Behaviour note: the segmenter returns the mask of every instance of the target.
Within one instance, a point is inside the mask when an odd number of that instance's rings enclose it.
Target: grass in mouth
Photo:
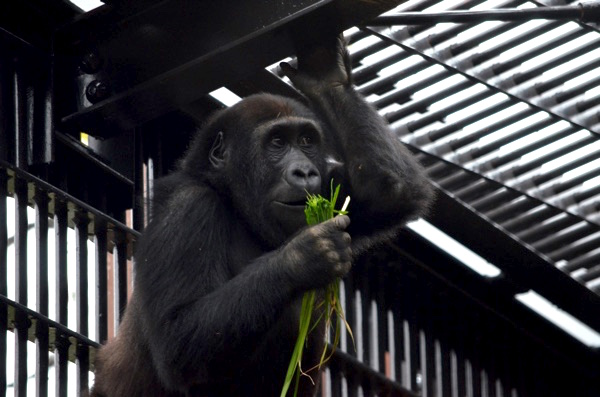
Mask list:
[[[294,383],[294,396],[297,395],[300,376],[306,376],[313,381],[309,373],[320,368],[328,360],[339,343],[342,322],[353,340],[351,329],[345,319],[339,296],[339,278],[326,287],[322,300],[316,303],[317,295],[315,290],[306,292],[303,297],[299,322],[299,332],[288,368],[280,397],[285,397],[293,381]],[[308,194],[305,210],[307,225],[317,224],[332,218],[338,214],[347,214],[347,208],[350,198],[346,198],[342,209],[336,211],[335,206],[339,194],[340,184],[334,190],[332,179],[331,184],[331,196],[329,200],[319,195]],[[327,344],[323,350],[319,363],[306,370],[302,368],[302,353],[310,332],[316,328],[321,321],[325,321],[326,335],[333,329],[333,351],[327,356]],[[320,315],[311,323],[314,310],[320,310]]]

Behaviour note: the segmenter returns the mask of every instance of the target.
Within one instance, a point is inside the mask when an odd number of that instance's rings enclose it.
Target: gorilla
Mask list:
[[[332,38],[327,42],[299,51],[297,69],[283,62],[281,68],[306,98],[305,104],[289,98],[265,94],[253,95],[216,114],[197,135],[175,171],[156,184],[152,218],[136,248],[136,269],[134,291],[117,336],[100,350],[96,359],[96,376],[92,397],[197,396],[279,396],[297,336],[301,297],[307,290],[320,289],[349,272],[353,258],[374,245],[390,240],[406,222],[424,213],[430,201],[432,190],[420,166],[389,129],[383,118],[352,88],[349,57],[341,38]],[[342,186],[341,198],[351,195],[350,216],[342,215],[318,225],[306,226],[304,210],[307,193],[329,196],[331,179]],[[317,363],[325,341],[322,329],[310,334],[303,360],[306,369]],[[314,396],[317,386],[302,376],[298,396]]]

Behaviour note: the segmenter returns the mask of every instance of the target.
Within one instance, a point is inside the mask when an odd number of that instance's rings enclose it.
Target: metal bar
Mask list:
[[[95,289],[96,299],[96,331],[97,339],[100,343],[104,343],[108,337],[108,325],[107,280],[107,235],[106,222],[101,220],[95,220],[95,231],[94,238],[96,258],[95,261],[96,283]]]
[[[54,213],[55,249],[56,295],[55,299],[56,303],[56,321],[64,326],[68,326],[68,304],[67,249],[67,220],[68,215],[66,203],[56,197],[54,199]],[[55,349],[55,395],[59,397],[67,397],[67,384],[68,344],[64,341],[58,338]]]
[[[600,6],[596,3],[581,3],[576,6],[567,6],[543,7],[524,9],[502,9],[479,11],[449,11],[436,13],[416,12],[405,12],[394,15],[381,16],[365,24],[369,26],[410,25],[419,24],[456,23],[476,23],[495,20],[500,21],[525,21],[533,19],[552,19],[563,20],[570,19],[579,20],[583,22],[592,22],[600,20]]]
[[[34,198],[36,214],[36,278],[37,282],[36,291],[37,311],[44,316],[48,316],[49,305],[48,286],[49,281],[48,276],[48,196],[45,192],[38,189],[35,193]],[[44,397],[48,395],[48,375],[49,353],[48,328],[40,322],[36,330],[36,395],[39,397]]]
[[[367,274],[367,277],[360,277],[358,281],[360,294],[360,300],[361,304],[359,308],[361,312],[361,323],[360,327],[362,330],[362,338],[359,342],[362,346],[362,357],[359,357],[364,364],[375,369],[377,364],[373,359],[374,354],[372,340],[373,336],[371,327],[372,321],[371,293],[370,278],[368,275],[368,268],[364,269],[364,274]]]
[[[377,366],[379,372],[384,374],[391,379],[392,376],[389,363],[391,352],[391,345],[388,325],[387,304],[385,297],[385,275],[381,268],[382,267],[376,267],[371,269],[375,283],[375,288],[374,295],[376,306],[377,321],[375,325],[376,329],[374,333],[377,337],[374,348],[377,352],[378,363]]]
[[[6,207],[7,201],[7,184],[8,180],[6,172],[0,169],[0,296],[6,296],[8,287],[7,282],[7,252],[8,248],[7,221],[7,211]],[[7,369],[6,361],[7,357],[7,344],[6,331],[8,328],[8,319],[7,312],[3,307],[0,310],[0,395],[6,395],[7,381],[6,377]],[[3,98],[0,93],[0,100]],[[0,83],[0,90],[2,85]]]
[[[115,321],[114,328],[115,334],[118,329],[127,304],[127,243],[125,239],[125,235],[122,232],[116,231],[115,236],[113,254],[114,276],[114,305]]]
[[[407,44],[401,40],[395,38],[393,34],[382,29],[376,30],[369,28],[365,28],[376,36],[394,43],[410,53],[417,54],[425,58],[428,62],[438,64],[451,73],[461,75],[468,79],[482,84],[489,88],[494,92],[501,92],[505,94],[511,99],[525,103],[531,107],[531,108],[547,112],[555,121],[563,120],[566,121],[576,128],[581,128],[589,130],[596,135],[600,134],[600,131],[596,131],[591,128],[594,126],[586,125],[573,119],[569,119],[556,112],[551,108],[543,106],[533,102],[527,98],[523,98],[516,95],[495,82],[493,84],[479,77],[475,77],[469,67],[459,65],[457,66],[451,66],[445,62],[447,61],[436,54],[429,55],[420,50],[410,43]]]
[[[518,237],[529,242],[534,242],[539,240],[545,236],[558,233],[560,231],[569,228],[579,221],[563,213],[561,213],[543,222],[537,221],[533,222],[529,221],[529,226],[535,226],[517,234]],[[537,210],[536,212],[538,215],[541,211]]]
[[[87,248],[88,226],[89,221],[88,214],[84,212],[80,212],[75,215],[75,234],[77,254],[76,265],[76,310],[77,332],[82,335],[87,336],[88,332],[88,252]],[[77,392],[87,395],[89,382],[89,365],[87,353],[81,355],[80,346],[78,346],[77,353],[76,367],[77,371]]]
[[[27,275],[28,266],[27,261],[27,242],[28,222],[27,218],[28,198],[28,192],[26,183],[17,178],[14,180],[15,186],[14,200],[15,202],[15,262],[15,293],[17,302],[26,306],[28,294]],[[27,334],[28,326],[26,317],[16,317],[15,322],[15,396],[25,397],[27,392]]]

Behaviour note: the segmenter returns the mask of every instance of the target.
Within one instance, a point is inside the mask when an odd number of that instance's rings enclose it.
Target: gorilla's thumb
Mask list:
[[[350,224],[350,220],[349,216],[345,215],[339,215],[332,219],[336,227],[341,230],[345,230]]]

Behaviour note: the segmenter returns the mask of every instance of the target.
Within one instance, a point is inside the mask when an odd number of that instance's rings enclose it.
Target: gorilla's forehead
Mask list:
[[[290,98],[268,94],[257,94],[246,98],[231,108],[231,111],[237,115],[239,121],[248,127],[259,125],[271,120],[290,117],[297,117],[306,118],[314,120],[316,117],[308,108],[299,102]]]

